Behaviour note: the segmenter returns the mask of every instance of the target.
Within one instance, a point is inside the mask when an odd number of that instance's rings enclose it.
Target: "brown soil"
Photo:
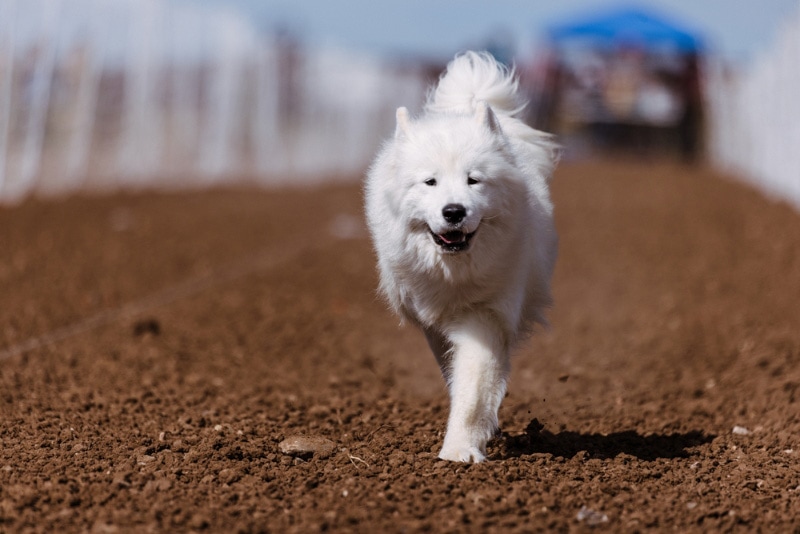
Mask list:
[[[448,405],[439,371],[419,332],[399,325],[375,296],[374,260],[361,221],[361,198],[357,186],[273,192],[239,190],[167,195],[129,195],[28,203],[0,214],[0,531],[178,532],[183,531],[582,531],[798,531],[800,516],[800,215],[710,172],[665,165],[594,163],[561,167],[553,185],[561,243],[550,331],[540,332],[516,353],[511,390],[499,414],[504,433],[490,445],[489,462],[475,466],[437,461]],[[332,440],[334,453],[299,457],[282,454],[279,443],[295,433]]]

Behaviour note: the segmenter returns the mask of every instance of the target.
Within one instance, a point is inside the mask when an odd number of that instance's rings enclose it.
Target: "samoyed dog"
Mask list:
[[[523,107],[514,73],[497,63],[488,53],[467,52],[455,58],[430,94],[421,117],[411,118],[405,107],[397,109],[395,134],[382,148],[368,173],[365,190],[367,219],[378,260],[381,291],[394,311],[423,331],[447,382],[451,403],[445,438],[439,457],[451,461],[479,462],[485,459],[487,442],[498,430],[498,410],[505,392],[510,369],[509,352],[536,323],[544,323],[544,312],[551,303],[550,281],[557,253],[557,240],[548,185],[559,152],[551,136],[527,126],[516,117]]]

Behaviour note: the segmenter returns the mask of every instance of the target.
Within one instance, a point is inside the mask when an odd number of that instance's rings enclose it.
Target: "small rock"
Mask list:
[[[609,520],[607,515],[601,512],[598,512],[588,508],[586,506],[582,506],[576,516],[576,519],[581,522],[585,522],[589,526],[597,526],[603,523],[607,523]]]
[[[293,435],[279,443],[279,448],[282,453],[287,455],[304,458],[315,456],[322,458],[328,458],[335,450],[336,446],[334,442],[323,437],[310,435]]]
[[[744,427],[738,425],[733,427],[732,432],[733,434],[738,435],[747,435],[751,434],[751,431]]]
[[[744,482],[743,485],[746,488],[753,491],[757,491],[759,489],[764,485],[764,481],[761,479],[756,479],[754,480],[749,480]]]

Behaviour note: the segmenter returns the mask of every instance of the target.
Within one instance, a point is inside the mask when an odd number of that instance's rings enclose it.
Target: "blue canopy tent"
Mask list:
[[[534,121],[546,130],[560,130],[563,135],[574,134],[580,143],[586,143],[586,131],[591,145],[599,147],[654,150],[670,144],[678,145],[687,160],[693,159],[698,150],[702,113],[698,70],[699,58],[705,50],[705,45],[699,33],[651,10],[637,7],[619,7],[593,12],[548,27],[545,32],[555,52],[545,73]]]
[[[684,53],[695,53],[701,51],[703,47],[702,37],[691,30],[653,13],[640,8],[619,8],[603,13],[598,13],[568,22],[550,26],[547,32],[550,39],[555,45],[580,42],[598,46],[609,47],[622,45],[639,47],[646,50],[657,50],[664,49]]]

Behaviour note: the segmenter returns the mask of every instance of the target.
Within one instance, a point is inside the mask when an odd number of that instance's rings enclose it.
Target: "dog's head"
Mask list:
[[[519,188],[508,187],[508,179],[514,181],[517,173],[513,156],[496,116],[488,105],[481,103],[474,114],[438,114],[412,122],[405,108],[398,108],[395,140],[397,155],[397,174],[403,183],[404,193],[399,211],[407,220],[407,229],[418,236],[422,236],[442,254],[458,254],[470,250],[476,240],[487,239],[481,234],[489,234],[487,227],[496,226],[503,215],[509,213],[514,194],[519,192]]]

